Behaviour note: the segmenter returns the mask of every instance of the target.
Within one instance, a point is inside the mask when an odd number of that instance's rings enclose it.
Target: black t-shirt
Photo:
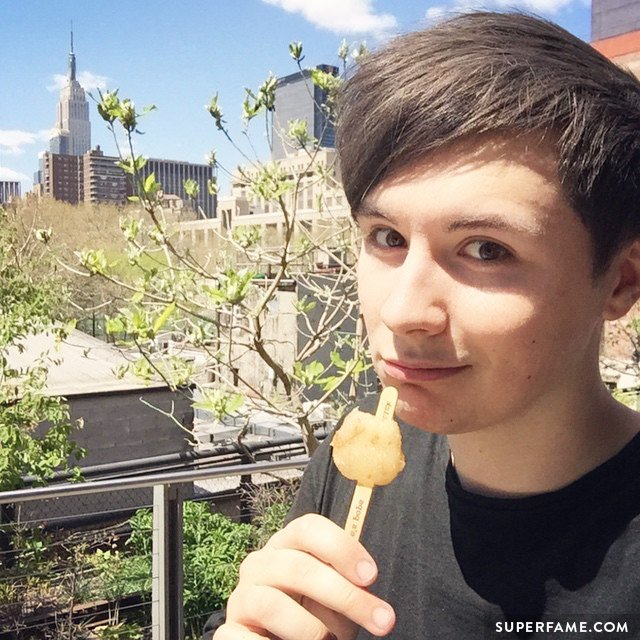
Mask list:
[[[450,464],[446,438],[401,425],[406,463],[404,472],[389,486],[375,487],[361,539],[378,564],[380,576],[370,590],[389,602],[396,609],[397,623],[389,637],[401,639],[483,640],[513,637],[554,638],[640,638],[640,435],[634,438],[618,455],[565,488],[549,493],[522,498],[490,498],[468,492],[461,486]],[[343,478],[332,463],[329,442],[325,441],[311,460],[289,518],[317,511],[343,526],[355,484]],[[362,630],[358,639],[374,637]]]

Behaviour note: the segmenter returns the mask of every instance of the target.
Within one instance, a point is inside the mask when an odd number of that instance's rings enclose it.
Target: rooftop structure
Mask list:
[[[49,366],[46,389],[47,394],[68,397],[78,395],[157,388],[167,388],[166,382],[159,380],[146,382],[132,375],[126,375],[118,379],[113,371],[122,365],[126,365],[128,361],[120,350],[114,346],[75,329],[65,341],[57,343],[52,335],[47,333],[28,336],[24,342],[24,348],[20,349],[13,347],[8,349],[7,358],[13,368],[19,369],[32,366],[42,353],[46,353],[56,361]]]

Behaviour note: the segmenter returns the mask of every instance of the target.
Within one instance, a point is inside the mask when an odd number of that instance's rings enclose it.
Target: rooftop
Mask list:
[[[120,366],[126,365],[129,361],[119,348],[75,329],[66,340],[57,344],[53,335],[47,333],[28,336],[23,343],[24,348],[13,347],[7,350],[7,358],[12,367],[19,369],[31,366],[45,353],[51,361],[46,388],[46,392],[51,395],[71,396],[151,388],[161,388],[167,385],[161,380],[146,382],[131,374],[118,378],[115,373]]]

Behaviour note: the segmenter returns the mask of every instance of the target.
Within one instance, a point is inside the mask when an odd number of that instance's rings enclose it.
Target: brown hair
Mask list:
[[[553,144],[557,153],[559,178],[568,200],[591,234],[594,248],[594,275],[602,272],[622,245],[640,235],[640,84],[635,77],[613,64],[589,45],[553,23],[521,13],[474,12],[457,16],[427,29],[396,38],[380,50],[366,56],[342,90],[337,139],[344,190],[353,211],[357,209],[368,192],[390,174],[454,142],[480,135],[537,135]]]

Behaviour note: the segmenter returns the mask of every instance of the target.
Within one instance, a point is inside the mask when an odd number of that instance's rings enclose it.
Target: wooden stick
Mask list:
[[[398,397],[398,392],[396,388],[388,386],[384,388],[381,393],[375,416],[381,419],[393,419]]]
[[[355,488],[346,522],[344,529],[349,535],[357,540],[360,536],[371,497],[373,489],[373,487],[357,484]],[[381,393],[375,416],[380,419],[393,419],[398,396],[397,388],[391,387],[385,387]]]
[[[357,484],[355,488],[345,526],[345,530],[349,535],[357,540],[360,536],[369,504],[373,488],[363,485]]]

